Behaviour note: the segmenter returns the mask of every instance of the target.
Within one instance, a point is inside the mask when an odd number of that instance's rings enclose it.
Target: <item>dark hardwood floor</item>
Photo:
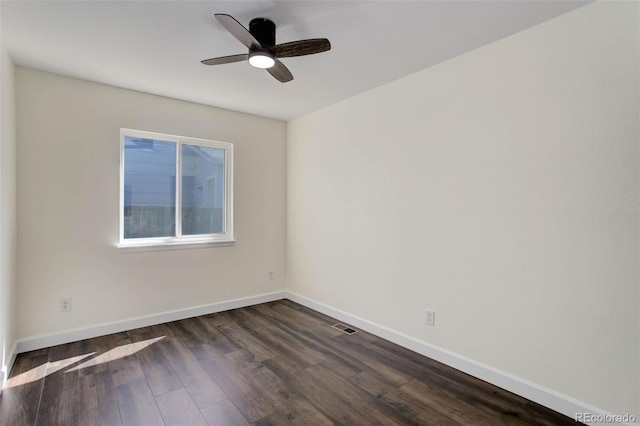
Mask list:
[[[302,425],[473,425],[484,426],[507,425],[576,425],[573,420],[491,385],[365,332],[349,335],[330,327],[338,321],[287,300],[270,303],[143,328],[20,354],[15,363],[8,386],[0,398],[0,425],[208,425],[212,426],[297,424]]]

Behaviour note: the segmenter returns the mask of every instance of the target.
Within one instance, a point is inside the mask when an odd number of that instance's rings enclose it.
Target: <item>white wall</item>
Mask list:
[[[16,231],[16,152],[14,78],[14,65],[0,38],[0,362],[0,393],[14,356],[15,334],[15,301],[17,236]]]
[[[639,162],[638,3],[606,2],[590,5],[490,45],[288,123],[287,158],[287,288],[293,292],[605,410],[640,417]],[[436,327],[424,325],[424,308],[436,309]]]
[[[278,121],[131,91],[17,67],[16,82],[18,149],[18,203],[19,219],[18,270],[19,274],[17,336],[21,339],[83,327],[278,291],[284,289],[285,233],[285,122]],[[115,246],[118,240],[119,132],[120,127],[223,141],[234,143],[234,223],[237,242],[234,246],[170,251],[120,254]],[[59,313],[59,300],[63,297],[72,297],[72,312]],[[276,270],[274,281],[267,280],[267,270]]]

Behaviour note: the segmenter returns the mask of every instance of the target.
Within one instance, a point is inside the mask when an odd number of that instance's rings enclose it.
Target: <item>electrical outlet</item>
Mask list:
[[[70,312],[71,310],[71,304],[72,300],[69,296],[68,298],[64,298],[60,299],[60,312]]]
[[[274,270],[270,270],[268,271],[267,272],[267,276],[268,280],[273,280],[274,278],[274,274],[275,274]]]
[[[426,309],[425,312],[425,324],[432,326],[435,326],[435,311],[431,309]]]

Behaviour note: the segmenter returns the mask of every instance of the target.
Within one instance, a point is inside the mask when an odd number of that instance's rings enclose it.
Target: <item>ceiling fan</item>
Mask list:
[[[206,65],[217,65],[248,60],[253,67],[265,69],[275,78],[283,83],[293,80],[293,76],[288,69],[279,59],[320,53],[332,49],[329,40],[325,38],[309,39],[289,42],[276,45],[275,40],[276,25],[270,20],[265,18],[256,18],[250,21],[248,30],[229,14],[215,14],[215,18],[236,38],[249,49],[248,53],[207,59],[200,62]]]

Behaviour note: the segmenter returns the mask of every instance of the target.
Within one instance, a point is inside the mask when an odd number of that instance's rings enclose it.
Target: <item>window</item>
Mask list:
[[[186,244],[227,244],[233,242],[232,200],[232,175],[233,145],[228,143],[125,129],[121,129],[120,224],[120,235],[119,248],[139,248],[168,247]]]

